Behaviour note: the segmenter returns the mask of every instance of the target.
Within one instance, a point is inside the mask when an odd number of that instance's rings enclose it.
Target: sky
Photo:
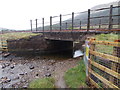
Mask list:
[[[40,20],[38,21],[41,22],[41,19],[44,17],[46,21],[49,20],[50,15],[51,16],[54,16],[62,14],[68,14],[74,12],[78,12],[85,11],[97,5],[101,4],[110,3],[108,2],[118,1],[116,0],[0,0],[0,27],[11,29],[22,30],[30,29],[30,20],[35,20],[36,18]]]

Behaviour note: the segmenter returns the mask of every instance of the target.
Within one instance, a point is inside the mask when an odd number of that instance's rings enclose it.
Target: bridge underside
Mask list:
[[[97,33],[89,32],[90,33],[84,32],[44,32],[44,35],[45,39],[55,40],[59,40],[70,41],[81,41],[85,40],[86,36],[88,36],[96,34]]]

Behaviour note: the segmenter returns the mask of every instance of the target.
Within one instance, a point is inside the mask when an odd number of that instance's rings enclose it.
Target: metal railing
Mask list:
[[[67,14],[63,15],[61,14],[58,16],[50,16],[50,20],[46,22],[44,18],[42,18],[41,20],[35,19],[37,20],[30,20],[31,30],[31,31],[42,32],[59,32],[67,30],[74,31],[81,31],[83,30],[88,32],[92,30],[99,31],[112,31],[116,30],[114,31],[120,30],[120,12],[119,14],[120,10],[120,6],[115,6],[111,5],[110,7],[106,8],[95,9],[95,10],[88,9],[88,11],[80,12],[75,12],[77,13],[72,12],[71,14]]]

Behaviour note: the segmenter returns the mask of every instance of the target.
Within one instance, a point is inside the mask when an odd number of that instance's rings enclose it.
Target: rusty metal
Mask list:
[[[112,17],[113,5],[110,6],[110,7],[109,20],[109,25],[108,29],[111,30],[112,28]]]
[[[88,9],[88,16],[87,27],[87,33],[89,31],[90,27],[90,9]]]
[[[60,13],[60,32],[62,29],[62,15]]]

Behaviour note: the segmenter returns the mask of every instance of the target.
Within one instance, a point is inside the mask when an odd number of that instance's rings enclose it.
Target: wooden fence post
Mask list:
[[[90,9],[88,9],[88,16],[87,27],[87,32],[89,32],[90,26]]]
[[[112,28],[112,15],[113,5],[110,6],[110,7],[109,20],[109,25],[108,29],[111,30]]]
[[[90,75],[91,77],[89,69],[92,70],[90,61],[89,60],[92,60],[92,56],[94,55],[89,55],[89,59],[90,58],[88,61],[88,81],[90,77],[91,79]],[[95,44],[92,44],[90,43],[90,50],[95,51]],[[93,41],[97,39],[94,38],[89,38],[90,41]]]
[[[30,20],[31,30],[32,32],[32,20]]]
[[[62,29],[62,15],[60,13],[60,32]]]
[[[36,20],[36,32],[37,30],[37,18]]]

